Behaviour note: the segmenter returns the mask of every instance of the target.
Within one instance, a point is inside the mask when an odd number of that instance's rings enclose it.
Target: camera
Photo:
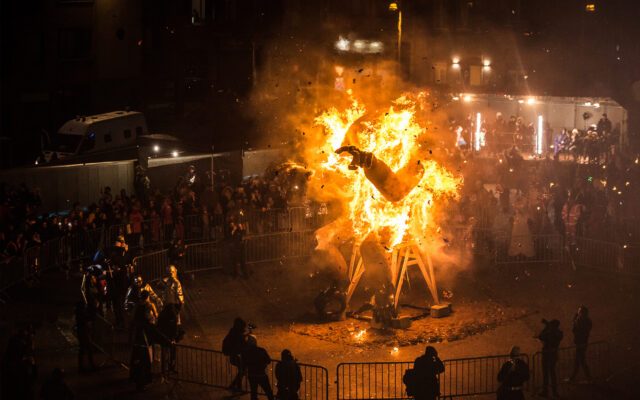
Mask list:
[[[253,330],[257,328],[257,326],[256,325],[252,323],[248,323],[247,326],[247,330],[248,328],[249,333],[252,333]]]

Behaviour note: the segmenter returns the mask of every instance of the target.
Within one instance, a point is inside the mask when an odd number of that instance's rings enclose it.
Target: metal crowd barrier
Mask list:
[[[599,381],[605,381],[611,374],[611,370],[609,346],[608,342],[602,341],[588,344],[586,351],[586,363],[588,366],[592,380]],[[558,388],[561,396],[568,394],[569,388],[565,379],[572,377],[575,366],[575,362],[576,346],[571,346],[558,349],[558,358],[555,369],[557,378]],[[543,387],[543,366],[542,362],[543,352],[536,352],[533,357],[533,366],[531,370],[531,388],[533,392],[539,392]],[[578,376],[585,380],[584,371],[580,370]]]
[[[589,239],[581,237],[576,238],[575,246],[570,246],[571,257],[576,266],[606,272],[621,272],[624,267],[624,258],[622,252],[623,248],[619,244],[611,242],[607,242],[593,239]]]
[[[251,236],[246,237],[244,242],[245,254],[245,259],[247,263],[255,263],[282,260],[288,258],[306,257],[310,255],[315,246],[315,240],[314,231],[302,231],[298,232],[288,232]]]
[[[172,376],[175,380],[220,388],[226,388],[230,386],[237,372],[237,368],[229,363],[229,358],[219,351],[208,349],[182,345],[175,345],[175,370]],[[319,399],[328,400],[329,392],[328,370],[321,366],[299,363],[302,375],[302,380],[299,392],[299,399]],[[275,376],[275,367],[278,361],[274,359],[266,371],[275,394],[277,382]],[[245,376],[242,383],[242,388],[245,393],[249,391],[248,381]],[[261,390],[259,394],[264,394]]]
[[[406,370],[413,367],[413,362],[373,362],[369,363],[341,363],[336,367],[337,400],[392,399],[409,399],[403,381],[403,377]],[[440,382],[440,398],[451,398],[495,393],[500,385],[496,379],[502,365],[511,358],[507,354],[498,356],[491,356],[443,360],[445,371],[439,376]],[[520,357],[528,364],[528,356],[524,354]]]
[[[558,234],[548,234],[544,235],[536,235],[510,236],[494,238],[495,240],[504,244],[497,248],[496,257],[496,264],[533,263],[562,263],[564,260],[564,249],[562,236]],[[526,248],[529,244],[533,245],[534,254],[533,257],[526,257],[522,255],[516,255],[512,256],[509,254],[512,247],[517,252]],[[527,243],[530,239],[532,243]]]
[[[167,275],[167,269],[169,265],[168,250],[162,250],[151,253],[148,253],[134,258],[132,262],[134,267],[135,274],[142,276],[143,280],[146,282],[150,282],[158,280]]]
[[[199,271],[223,268],[225,259],[224,257],[225,253],[224,242],[220,241],[214,241],[205,243],[193,244],[188,245],[186,250],[182,268],[185,273],[197,272]]]

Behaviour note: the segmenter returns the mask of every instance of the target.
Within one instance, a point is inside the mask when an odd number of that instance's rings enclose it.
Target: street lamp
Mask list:
[[[393,12],[397,12],[398,16],[397,21],[397,54],[399,64],[401,60],[402,34],[402,12],[398,2],[393,2],[389,4],[388,10]]]

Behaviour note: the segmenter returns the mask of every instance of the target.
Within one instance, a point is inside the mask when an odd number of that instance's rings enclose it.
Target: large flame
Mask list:
[[[425,239],[431,230],[435,229],[432,213],[434,201],[443,196],[455,196],[462,181],[429,157],[429,150],[420,143],[426,138],[426,128],[418,123],[416,116],[416,101],[410,96],[402,96],[394,101],[388,109],[359,124],[355,139],[346,137],[351,126],[368,112],[361,102],[353,100],[348,108],[341,111],[335,108],[331,108],[316,118],[315,122],[324,128],[325,136],[321,143],[317,143],[314,157],[319,168],[315,172],[321,181],[333,180],[339,182],[339,197],[348,202],[348,216],[357,243],[361,243],[373,232],[385,241],[388,251],[404,241]],[[379,159],[383,161],[395,172],[414,162],[421,165],[425,170],[418,182],[404,198],[396,202],[388,201],[366,177],[363,169],[349,170],[350,157],[342,157],[334,151],[344,144],[356,144],[363,151],[371,152]]]

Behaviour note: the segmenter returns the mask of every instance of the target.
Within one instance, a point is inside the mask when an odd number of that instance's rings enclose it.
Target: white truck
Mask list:
[[[64,123],[57,133],[51,138],[45,146],[40,157],[36,160],[36,164],[45,164],[61,160],[77,162],[112,161],[119,159],[126,154],[125,158],[130,158],[141,150],[147,155],[161,156],[174,155],[180,152],[177,146],[178,140],[173,136],[161,134],[149,134],[145,117],[141,112],[133,111],[114,111],[90,116],[79,116]]]

